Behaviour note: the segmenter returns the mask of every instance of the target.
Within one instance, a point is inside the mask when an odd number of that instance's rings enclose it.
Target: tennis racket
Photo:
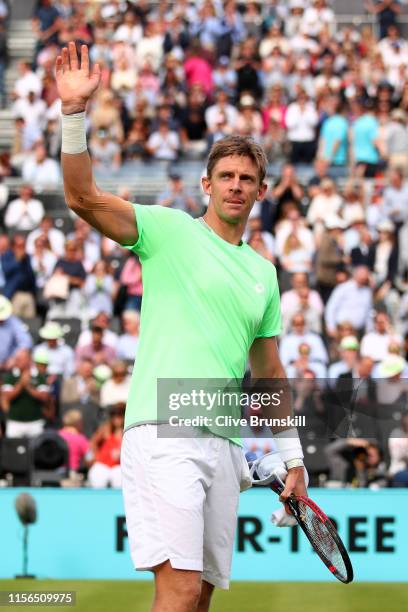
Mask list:
[[[313,548],[332,574],[340,581],[344,583],[350,583],[353,579],[353,570],[351,562],[345,547],[338,533],[333,524],[325,514],[310,498],[302,496],[297,497],[292,495],[286,502],[297,522],[307,537]],[[267,485],[276,493],[280,495],[284,489],[285,485],[278,475],[274,473],[274,477]]]

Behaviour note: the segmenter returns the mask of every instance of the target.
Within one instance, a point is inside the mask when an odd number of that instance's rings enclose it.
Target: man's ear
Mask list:
[[[260,185],[257,196],[257,200],[263,200],[266,194],[268,187],[267,183],[264,182]]]
[[[211,195],[211,181],[209,177],[204,176],[201,180],[201,184],[204,192],[206,195]]]

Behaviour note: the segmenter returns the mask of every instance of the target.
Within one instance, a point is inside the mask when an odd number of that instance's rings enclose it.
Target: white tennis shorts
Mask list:
[[[122,484],[130,550],[134,565],[137,570],[150,570],[168,559],[174,569],[201,571],[204,580],[220,588],[228,589],[237,517],[237,511],[240,488],[248,488],[249,470],[241,448],[225,439],[216,436],[205,438],[172,438],[158,437],[157,433],[163,425],[146,424],[133,427],[125,432],[121,452]]]

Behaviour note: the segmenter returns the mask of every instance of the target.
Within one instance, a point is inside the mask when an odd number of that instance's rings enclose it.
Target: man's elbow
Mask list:
[[[91,204],[95,202],[95,199],[98,195],[97,191],[73,190],[65,190],[65,200],[67,205],[69,209],[76,213],[84,209],[90,208]]]

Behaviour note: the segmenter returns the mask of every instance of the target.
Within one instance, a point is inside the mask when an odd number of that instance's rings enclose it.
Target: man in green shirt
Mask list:
[[[7,417],[6,424],[6,437],[35,437],[42,433],[46,418],[52,418],[54,411],[51,393],[47,381],[47,376],[42,364],[39,368],[33,365],[30,351],[22,348],[15,356],[13,368],[4,374],[1,389],[1,406]],[[39,355],[39,360],[43,365],[45,359],[44,355]]]
[[[80,61],[73,42],[57,58],[56,77],[62,104],[62,163],[66,200],[70,208],[104,234],[137,253],[142,264],[144,288],[139,349],[128,400],[121,460],[124,498],[131,554],[136,568],[154,571],[156,591],[153,607],[154,612],[208,611],[214,586],[228,588],[240,485],[244,488],[248,475],[239,442],[234,436],[217,431],[207,437],[164,437],[158,413],[158,392],[162,380],[205,379],[241,380],[249,356],[254,379],[285,379],[285,373],[279,359],[276,338],[281,330],[278,286],[274,267],[240,240],[255,200],[264,198],[266,159],[262,149],[249,138],[230,137],[216,143],[211,152],[202,186],[209,198],[208,210],[201,220],[193,220],[183,212],[155,206],[149,207],[132,204],[99,189],[94,182],[86,141],[84,122],[86,103],[98,86],[101,72],[96,65],[90,72],[87,48],[82,46]],[[289,470],[282,502],[291,494],[305,494],[303,456],[296,430],[277,431],[274,439]]]

